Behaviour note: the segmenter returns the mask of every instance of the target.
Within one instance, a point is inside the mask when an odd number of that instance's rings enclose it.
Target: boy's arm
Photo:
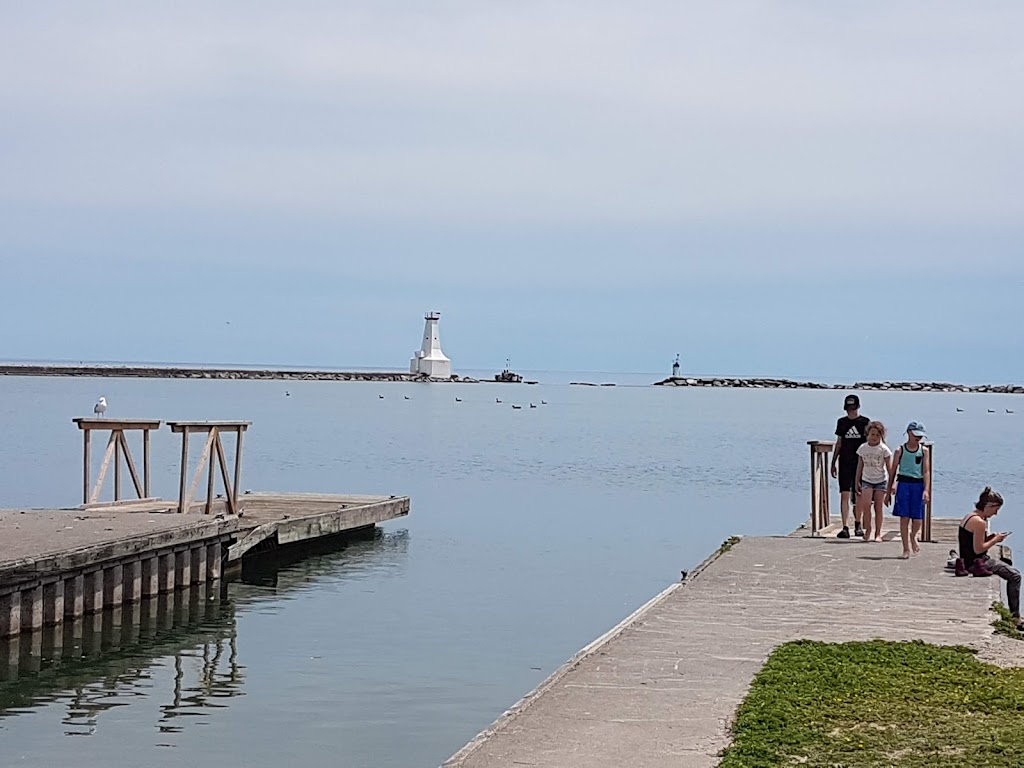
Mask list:
[[[842,443],[842,436],[837,435],[833,452],[831,467],[831,473],[834,479],[837,475],[837,467],[839,455]]]
[[[923,455],[923,469],[925,481],[925,488],[923,498],[924,502],[928,503],[930,499],[932,482],[931,464],[930,453],[930,449],[924,446]]]
[[[891,469],[890,470],[885,502],[887,506],[890,503],[894,485],[896,480],[896,475],[895,468],[898,467],[901,457],[903,449],[902,446],[895,452],[890,464]]]

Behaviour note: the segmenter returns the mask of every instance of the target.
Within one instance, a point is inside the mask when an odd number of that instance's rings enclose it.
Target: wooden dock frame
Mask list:
[[[215,469],[214,454],[220,469],[228,513],[238,515],[238,495],[241,475],[243,435],[252,422],[244,421],[167,421],[172,432],[181,434],[182,440],[178,506],[179,514],[189,511],[205,466],[209,460],[207,494],[204,509],[205,514],[211,514],[215,487]],[[191,483],[187,486],[189,442],[190,436],[195,433],[208,435]],[[229,474],[224,449],[220,436],[222,432],[235,433],[236,439],[233,481]]]
[[[820,536],[822,531],[830,526],[830,512],[829,457],[834,446],[834,442],[813,440],[808,442],[810,449],[810,478],[811,484],[810,493],[811,503],[810,524],[811,536]]]
[[[811,502],[810,525],[811,536],[821,536],[826,529],[830,527],[830,508],[829,457],[835,445],[833,441],[808,440],[810,451],[810,496]],[[921,541],[933,542],[932,531],[934,484],[932,482],[932,492],[925,506],[925,516],[922,524]],[[928,449],[931,458],[930,469],[932,480],[934,476],[934,444],[930,441],[924,441],[923,445]]]
[[[160,428],[162,422],[158,420],[90,418],[74,418],[73,421],[83,433],[83,506],[96,505],[112,458],[114,463],[114,503],[121,502],[121,458],[123,454],[138,500],[150,500],[151,479],[150,463],[150,432]],[[109,431],[110,435],[102,463],[95,484],[92,483],[91,462],[91,435],[93,431]],[[143,476],[141,482],[124,431],[141,431],[143,435]]]

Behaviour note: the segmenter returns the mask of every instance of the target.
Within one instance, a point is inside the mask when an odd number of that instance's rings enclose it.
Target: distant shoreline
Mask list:
[[[1011,384],[1003,385],[971,385],[936,382],[880,381],[866,382],[857,382],[853,384],[829,384],[807,381],[800,381],[781,378],[699,377],[672,376],[654,383],[654,386],[774,389],[858,390],[865,391],[943,392],[972,393],[1024,394],[1024,386]]]
[[[49,377],[166,378],[183,379],[239,380],[354,381],[401,382],[479,383],[478,379],[454,375],[449,379],[430,378],[425,375],[392,371],[345,371],[302,369],[253,368],[230,368],[136,365],[7,365],[0,365],[0,376]]]
[[[49,377],[153,378],[168,379],[320,381],[345,381],[434,383],[494,383],[486,379],[454,375],[449,379],[430,378],[422,375],[396,371],[348,371],[298,368],[227,368],[192,366],[132,365],[0,364],[0,376]],[[878,381],[835,384],[770,377],[733,377],[729,376],[697,377],[677,376],[654,382],[652,386],[766,389],[801,389],[1014,394],[1024,394],[1024,386],[1011,384],[1001,385],[970,385],[939,382]],[[614,387],[614,382],[596,383],[572,380],[571,386]],[[536,384],[536,381],[523,381],[522,384]]]

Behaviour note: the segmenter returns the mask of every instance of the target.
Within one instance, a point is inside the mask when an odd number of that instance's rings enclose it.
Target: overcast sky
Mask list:
[[[988,381],[1024,380],[1024,341],[1018,309],[1024,286],[1024,46],[1024,4],[1017,2],[538,2],[286,1],[26,3],[0,0],[0,358],[166,361],[404,367],[418,344],[425,310],[441,310],[441,342],[457,368],[501,368],[507,355],[518,369],[666,371],[677,351],[691,371],[853,378],[908,377]]]

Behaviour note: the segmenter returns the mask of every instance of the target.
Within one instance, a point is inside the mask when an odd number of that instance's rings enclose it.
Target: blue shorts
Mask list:
[[[884,480],[877,483],[873,483],[862,480],[860,490],[862,493],[867,494],[877,492],[885,492],[887,488],[887,481]]]
[[[893,516],[909,518],[915,520],[923,520],[925,509],[923,498],[925,484],[921,482],[898,481],[893,512]]]

